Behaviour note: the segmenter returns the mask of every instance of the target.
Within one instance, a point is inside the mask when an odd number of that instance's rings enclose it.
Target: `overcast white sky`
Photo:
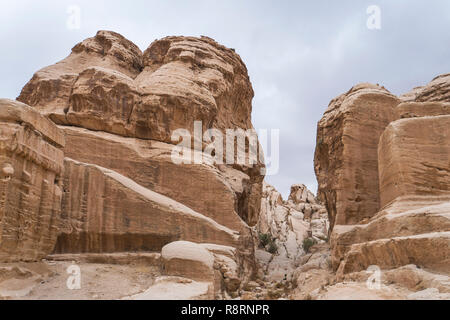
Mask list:
[[[267,178],[286,198],[291,184],[304,183],[315,193],[317,187],[313,166],[317,122],[321,117],[330,100],[359,82],[369,82],[382,84],[395,94],[403,93],[418,85],[423,85],[439,74],[450,72],[450,1],[444,0],[414,1],[410,0],[297,1],[203,0],[157,1],[139,0],[117,1],[111,0],[69,1],[1,0],[0,21],[0,97],[15,99],[24,85],[38,69],[55,63],[68,55],[75,44],[103,29],[116,31],[135,43],[143,50],[155,39],[170,35],[206,35],[231,48],[235,48],[247,65],[255,93],[253,105],[253,122],[256,128],[280,128],[280,173]],[[381,10],[381,30],[370,30],[365,26],[369,16],[366,12],[369,5],[378,5]],[[75,4],[81,8],[81,24],[79,30],[71,30],[66,27],[68,17],[67,8]]]

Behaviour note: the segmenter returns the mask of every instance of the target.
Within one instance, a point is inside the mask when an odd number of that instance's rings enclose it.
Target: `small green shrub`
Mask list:
[[[260,247],[264,248],[267,251],[272,254],[274,254],[278,252],[278,248],[275,242],[275,239],[270,235],[272,234],[266,234],[260,233],[259,235]]]
[[[267,251],[272,254],[273,254],[277,253],[278,249],[277,245],[276,245],[275,241],[271,241],[268,246]]]
[[[317,243],[315,239],[311,238],[307,238],[303,240],[303,248],[306,253],[309,253],[312,246],[316,244]]]
[[[271,241],[272,243],[272,238],[270,234],[268,234],[260,233],[259,236],[260,245],[265,248]]]

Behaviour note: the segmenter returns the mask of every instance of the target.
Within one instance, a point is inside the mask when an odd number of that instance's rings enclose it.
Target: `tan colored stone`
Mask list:
[[[350,251],[346,254],[344,262],[339,267],[338,273],[346,273],[368,269],[367,268],[372,265],[376,265],[383,269],[394,268],[410,264],[415,264],[436,271],[450,273],[450,232],[434,232],[436,233],[422,234],[406,237],[394,237],[390,239],[383,239],[352,245]]]
[[[341,152],[337,164],[338,172],[348,164],[352,164],[352,171],[364,170],[367,177],[373,178],[374,171],[378,174],[378,180],[366,189],[367,195],[377,195],[379,199],[379,212],[375,212],[364,219],[351,219],[352,210],[348,210],[348,201],[352,197],[331,198],[332,208],[347,208],[342,212],[344,219],[336,220],[331,236],[332,264],[339,276],[365,270],[371,265],[376,265],[384,269],[391,269],[410,264],[438,272],[448,273],[450,254],[448,234],[450,230],[450,208],[448,204],[450,199],[450,169],[448,141],[450,123],[449,106],[446,96],[448,76],[440,76],[427,86],[416,89],[400,98],[405,102],[393,106],[393,112],[385,120],[391,123],[375,133],[370,131],[375,136],[370,146],[376,146],[378,158],[376,170],[372,170],[365,162],[358,162],[361,155],[367,159],[367,152],[360,153],[356,151],[347,153]],[[331,171],[318,170],[319,190],[321,190],[321,177],[324,182],[323,191],[333,193],[335,189],[339,192],[348,194],[367,186],[363,180],[354,180],[349,176],[343,180],[354,184],[335,184],[335,173],[327,180]],[[333,106],[348,98],[342,97],[334,101],[319,124],[319,132],[327,132],[332,135],[333,122],[323,120],[331,118],[326,114],[335,110]],[[376,206],[368,207],[367,199],[360,198],[362,203],[359,210],[370,211]],[[326,162],[318,144],[319,159],[316,152],[316,160]],[[362,124],[371,128],[369,119],[357,118]],[[355,139],[358,143],[367,143],[362,134]],[[345,147],[353,143],[350,139],[341,146],[345,152]],[[345,131],[341,131],[342,140],[346,136]],[[332,155],[337,153],[335,144]],[[351,121],[347,122],[346,128],[351,126]],[[376,120],[376,114],[371,116]]]
[[[65,114],[68,110],[71,99],[71,94],[73,87],[79,76],[85,70],[94,67],[107,68],[123,74],[134,79],[140,72],[143,67],[142,60],[142,53],[137,46],[127,40],[122,36],[116,33],[108,31],[99,31],[95,37],[87,39],[74,47],[71,53],[68,57],[56,64],[42,69],[38,71],[22,90],[18,100],[38,108],[42,113],[50,115],[51,119],[58,123],[58,121],[63,121]]]
[[[450,196],[450,115],[443,116],[403,119],[391,123],[381,137],[379,147],[379,159],[380,193],[381,206],[385,206],[396,198],[407,195],[414,196]]]
[[[445,232],[450,231],[450,205],[438,198],[433,200],[428,197],[402,197],[395,201],[383,210],[368,223],[364,225],[346,226],[336,226],[331,236],[332,258],[333,267],[337,269],[340,263],[346,259],[346,253],[351,249],[353,244],[361,244],[382,239],[389,239],[395,237],[405,237],[436,232]],[[389,254],[389,248],[385,248],[387,254]],[[359,268],[355,266],[354,271]]]
[[[171,143],[171,135],[174,130],[182,128],[193,132],[194,121],[202,121],[204,130],[211,128],[217,128],[221,130],[239,128],[252,130],[251,117],[251,101],[254,95],[245,65],[235,52],[206,37],[167,37],[153,42],[143,55],[135,45],[118,34],[110,31],[99,31],[95,37],[87,39],[75,46],[70,56],[55,65],[40,70],[25,87],[18,99],[38,108],[57,123],[75,125],[95,130],[101,130],[122,135]]]
[[[292,185],[291,188],[290,194],[288,200],[291,200],[294,204],[303,203],[307,203],[316,204],[317,202],[314,195],[311,191],[309,191],[305,185],[301,184],[297,185]]]
[[[27,105],[1,98],[0,106],[0,261],[15,261],[20,260],[29,261],[37,260],[52,252],[58,231],[62,192],[61,187],[61,176],[63,169],[63,155],[64,137],[61,131],[53,124]]]
[[[235,230],[240,231],[248,228],[241,218],[246,218],[245,200],[252,197],[247,193],[250,178],[242,172],[225,166],[222,171],[211,164],[212,160],[205,158],[205,164],[175,164],[172,160],[172,145],[149,140],[126,138],[111,134],[72,127],[61,127],[66,134],[67,144],[65,150],[66,156],[82,162],[95,164],[115,171],[135,181],[141,185],[173,199],[212,219],[223,225]],[[253,213],[256,217],[259,213]]]
[[[82,127],[90,130],[107,132],[121,136],[177,144],[171,138],[176,129],[186,129],[194,136],[194,121],[202,121],[202,132],[214,128],[224,133],[228,129],[253,130],[251,115],[253,91],[244,63],[235,52],[206,37],[169,37],[153,42],[143,55],[134,44],[114,32],[99,31],[95,37],[86,40],[75,46],[70,56],[55,65],[40,70],[24,88],[18,99],[35,107],[59,125]],[[251,226],[257,223],[260,205],[264,165],[260,163],[254,164],[218,165],[228,171],[232,168],[245,174],[237,179],[241,184],[232,199],[216,197],[216,200],[234,205],[242,219]],[[198,197],[197,189],[193,189],[195,196],[185,196],[192,201],[205,201],[210,210],[215,210],[209,200]],[[67,144],[66,151],[73,155],[72,144]],[[199,147],[207,147],[205,140]]]
[[[90,164],[80,163],[66,158],[65,165],[64,186],[65,190],[62,207],[62,224],[56,248],[56,253],[110,252],[137,251],[159,251],[166,244],[180,239],[198,242],[207,242],[235,246],[238,242],[238,234],[231,230],[179,203],[167,197],[143,187],[132,180],[114,171]]]
[[[406,103],[401,103],[396,107],[397,119],[420,117],[432,116],[449,115],[450,113],[450,103],[442,102],[404,102]]]
[[[434,101],[450,102],[450,73],[437,76],[431,82],[424,86],[415,88],[411,91],[399,97],[404,101],[430,102]]]
[[[206,282],[214,280],[214,256],[205,248],[198,244],[186,241],[178,241],[167,244],[163,247],[161,253],[163,272],[164,274],[172,276],[178,276],[200,281]]]
[[[395,108],[400,101],[385,89],[377,85],[361,84],[354,87],[348,92],[332,100],[323,117],[318,124],[317,141],[315,156],[315,170],[318,181],[318,197],[326,205],[330,220],[330,231],[337,224],[345,225],[359,223],[375,215],[380,208],[378,186],[378,146],[379,138],[389,123],[395,119]]]

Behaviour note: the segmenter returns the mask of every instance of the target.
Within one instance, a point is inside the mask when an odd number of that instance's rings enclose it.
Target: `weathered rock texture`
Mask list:
[[[378,145],[379,139],[384,130],[391,121],[395,119],[395,108],[400,100],[379,85],[361,84],[354,87],[346,93],[332,100],[323,117],[318,124],[317,137],[317,145],[315,155],[315,170],[319,185],[318,192],[319,199],[324,202],[327,208],[330,220],[331,231],[335,224],[356,224],[368,219],[375,215],[380,208],[380,204],[378,188]]]
[[[243,211],[238,205],[245,197],[246,189],[250,183],[248,175],[240,171],[223,165],[221,170],[213,165],[212,159],[204,156],[204,164],[175,164],[172,160],[172,145],[151,140],[128,138],[102,132],[97,132],[80,128],[61,126],[66,135],[66,156],[82,162],[95,164],[115,171],[133,180],[144,187],[160,193],[181,203],[227,227],[237,230],[243,229],[247,226],[238,213]]]
[[[390,124],[381,137],[379,147],[380,200],[382,208],[392,201],[402,196],[450,197],[450,114],[445,116],[421,117],[398,120]]]
[[[392,269],[411,264],[437,272],[450,274],[450,148],[449,75],[444,75],[436,78],[429,84],[397,98],[389,96],[377,101],[361,94],[359,104],[352,104],[356,111],[348,114],[347,121],[340,122],[331,116],[333,112],[338,115],[342,105],[347,105],[349,93],[333,101],[319,124],[315,164],[316,172],[319,182],[319,193],[327,204],[333,229],[331,239],[333,268],[338,270],[338,275],[353,273],[366,269],[371,265],[377,265],[383,269]],[[354,121],[360,122],[359,126],[365,128],[366,132],[355,130]],[[334,107],[341,99],[345,100],[338,109]],[[370,114],[371,120],[359,114]],[[369,112],[365,106],[372,106]],[[360,144],[362,148],[352,148]],[[387,98],[390,102],[385,104]]]
[[[0,98],[0,261],[34,260],[39,259],[52,252],[59,230],[58,225],[61,208],[61,177],[63,169],[63,159],[64,135],[53,123],[25,104]]]
[[[276,191],[273,187],[265,183],[261,207],[261,212],[257,228],[258,237],[269,237],[275,246],[271,249],[269,244],[264,247],[260,247],[257,251],[257,259],[263,269],[266,278],[281,280],[291,274],[300,263],[301,257],[305,254],[305,250],[303,241],[308,238],[315,243],[323,243],[328,240],[327,237],[329,224],[326,209],[317,201],[312,193],[303,185],[292,185],[291,192],[288,200],[284,201],[280,193]]]
[[[244,63],[235,52],[206,37],[169,37],[154,41],[144,53],[135,45],[117,33],[100,30],[96,36],[77,44],[67,58],[37,72],[16,99],[35,108],[16,102],[25,112],[12,114],[2,106],[0,119],[9,122],[1,127],[2,144],[1,225],[3,231],[0,258],[19,255],[25,259],[36,259],[52,252],[56,254],[110,254],[130,252],[163,252],[162,259],[166,276],[181,276],[197,280],[187,263],[167,258],[170,243],[192,243],[191,247],[207,244],[207,248],[199,248],[214,258],[200,275],[208,283],[206,297],[234,293],[252,277],[255,270],[253,226],[258,222],[264,174],[264,163],[220,163],[215,162],[216,155],[205,149],[212,140],[196,135],[194,121],[201,121],[202,136],[207,129],[214,129],[225,136],[228,129],[252,132],[251,118],[253,91]],[[174,146],[181,142],[171,138],[177,128],[191,133],[186,151],[194,159],[203,158],[202,162],[186,163],[183,155],[174,153]],[[260,146],[248,137],[244,147],[246,151]],[[240,146],[235,139],[233,145]]]
[[[136,46],[115,32],[99,31],[95,37],[86,40],[74,47],[70,56],[53,66],[47,67],[37,72],[23,90],[18,99],[38,108],[58,124],[67,124],[139,138],[170,142],[173,130],[183,128],[193,132],[194,121],[203,121],[204,128],[232,129],[236,127],[245,129],[252,128],[250,117],[253,92],[245,66],[237,54],[206,37],[199,38],[189,37],[169,37],[153,42],[143,54]]]
[[[249,280],[248,274],[246,275],[241,260],[242,258],[238,250],[232,247],[205,243],[199,244],[186,241],[178,241],[169,244],[162,248],[161,256],[162,262],[162,273],[169,276],[175,276],[190,279],[198,282],[207,283],[212,290],[212,298],[227,298],[230,294],[234,296],[238,294],[237,290],[241,288],[241,285]]]
[[[450,102],[450,73],[437,76],[431,82],[424,86],[415,88],[411,91],[399,97],[402,101],[430,102],[439,102],[437,101],[446,102]]]
[[[202,121],[203,132],[214,127],[224,133],[226,129],[253,129],[251,122],[251,103],[253,92],[246,68],[239,56],[232,50],[224,47],[207,37],[169,37],[153,42],[143,54],[134,44],[116,33],[107,31],[99,31],[95,37],[85,40],[74,47],[67,58],[56,64],[38,71],[24,88],[18,100],[35,107],[59,125],[81,127],[89,130],[106,132],[120,136],[169,143],[179,143],[170,139],[175,129],[186,129],[194,136],[194,121]],[[232,205],[241,218],[250,225],[254,225],[258,219],[263,176],[260,171],[264,164],[250,165],[236,165],[238,178],[241,184],[233,196],[234,204],[228,198],[214,198]],[[67,154],[73,159],[108,167],[101,161],[102,155],[88,147],[102,144],[111,137],[96,140],[85,132],[73,135],[66,147]],[[203,202],[212,210],[211,200],[185,194],[184,200]],[[196,195],[203,192],[214,192],[203,183],[204,189],[183,187],[183,193],[192,191]],[[172,185],[182,186],[183,181],[172,180],[173,172],[170,177],[165,169],[165,176],[158,176]],[[138,173],[147,180],[146,172],[159,170],[159,166],[146,160],[147,171]],[[121,173],[128,176],[126,170],[132,167],[125,156],[116,166],[126,163],[127,168],[118,168]],[[78,145],[88,143],[83,155],[78,155]],[[205,204],[196,203],[194,210],[204,209]],[[117,161],[103,156],[104,161],[111,163]],[[183,197],[182,193],[172,189],[171,193]],[[182,174],[191,179],[191,186],[195,178]],[[106,148],[111,148],[112,141]]]
[[[235,232],[169,198],[141,186],[132,180],[113,171],[97,166],[75,162],[66,157],[65,165],[64,186],[66,190],[63,198],[62,209],[62,223],[57,245],[55,249],[57,253],[149,251],[160,251],[164,245],[170,242],[181,239],[199,242],[207,242],[231,245],[236,245],[238,236]]]

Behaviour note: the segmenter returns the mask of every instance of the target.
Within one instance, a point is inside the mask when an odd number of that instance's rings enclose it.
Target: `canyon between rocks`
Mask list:
[[[419,299],[450,299],[450,74],[439,75],[428,84],[397,97],[380,85],[359,84],[332,100],[318,124],[314,166],[319,186],[317,197],[302,184],[294,185],[287,200],[264,180],[264,160],[253,164],[224,164],[205,152],[205,142],[188,152],[203,155],[203,163],[174,163],[172,150],[177,143],[171,139],[173,131],[182,128],[192,132],[195,121],[202,121],[203,130],[253,129],[251,118],[253,91],[246,67],[238,54],[207,37],[167,37],[153,42],[144,52],[120,34],[100,30],[96,35],[76,45],[68,57],[53,65],[39,70],[25,86],[16,101],[0,98],[0,298],[5,299]]]

